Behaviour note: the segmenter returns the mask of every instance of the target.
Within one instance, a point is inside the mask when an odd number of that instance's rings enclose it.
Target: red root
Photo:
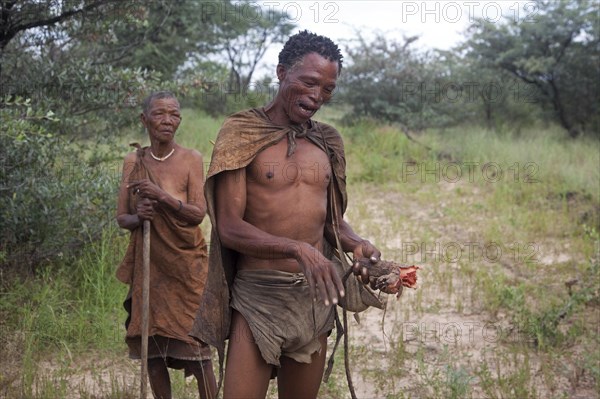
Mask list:
[[[370,284],[373,289],[377,289],[388,294],[396,294],[397,298],[401,297],[403,287],[416,288],[418,266],[401,265],[391,261],[385,261],[381,260],[377,263],[373,263],[368,259],[359,259],[358,262],[361,267],[366,267],[369,272],[369,276]]]

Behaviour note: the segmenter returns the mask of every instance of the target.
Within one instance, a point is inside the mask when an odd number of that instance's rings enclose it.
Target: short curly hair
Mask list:
[[[142,112],[147,115],[154,100],[165,99],[174,99],[177,103],[179,107],[179,101],[173,93],[169,91],[157,91],[153,92],[144,99],[142,105]]]
[[[332,40],[326,37],[304,30],[290,37],[279,54],[279,63],[287,68],[291,68],[303,58],[307,54],[314,52],[327,59],[338,63],[338,75],[341,71],[342,67],[342,61],[343,57],[339,48]]]

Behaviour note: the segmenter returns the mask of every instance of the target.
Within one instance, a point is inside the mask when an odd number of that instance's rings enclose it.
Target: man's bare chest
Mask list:
[[[331,165],[325,152],[315,145],[304,139],[298,139],[296,149],[291,156],[287,156],[287,141],[285,139],[259,153],[246,170],[247,183],[276,188],[297,185],[306,185],[327,187],[331,178]]]

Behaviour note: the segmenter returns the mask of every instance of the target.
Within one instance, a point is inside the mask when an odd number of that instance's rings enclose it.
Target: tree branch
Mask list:
[[[98,0],[87,5],[80,9],[74,9],[66,11],[61,14],[51,18],[32,21],[31,22],[13,26],[9,31],[9,33],[13,32],[15,34],[21,31],[26,30],[37,27],[48,26],[61,22],[75,15],[87,12],[106,4],[113,3],[118,3],[118,0]]]

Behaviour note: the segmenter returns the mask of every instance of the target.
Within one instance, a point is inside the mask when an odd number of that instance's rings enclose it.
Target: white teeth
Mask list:
[[[309,114],[313,113],[313,110],[307,108],[301,105],[299,105],[299,106],[304,112]]]

